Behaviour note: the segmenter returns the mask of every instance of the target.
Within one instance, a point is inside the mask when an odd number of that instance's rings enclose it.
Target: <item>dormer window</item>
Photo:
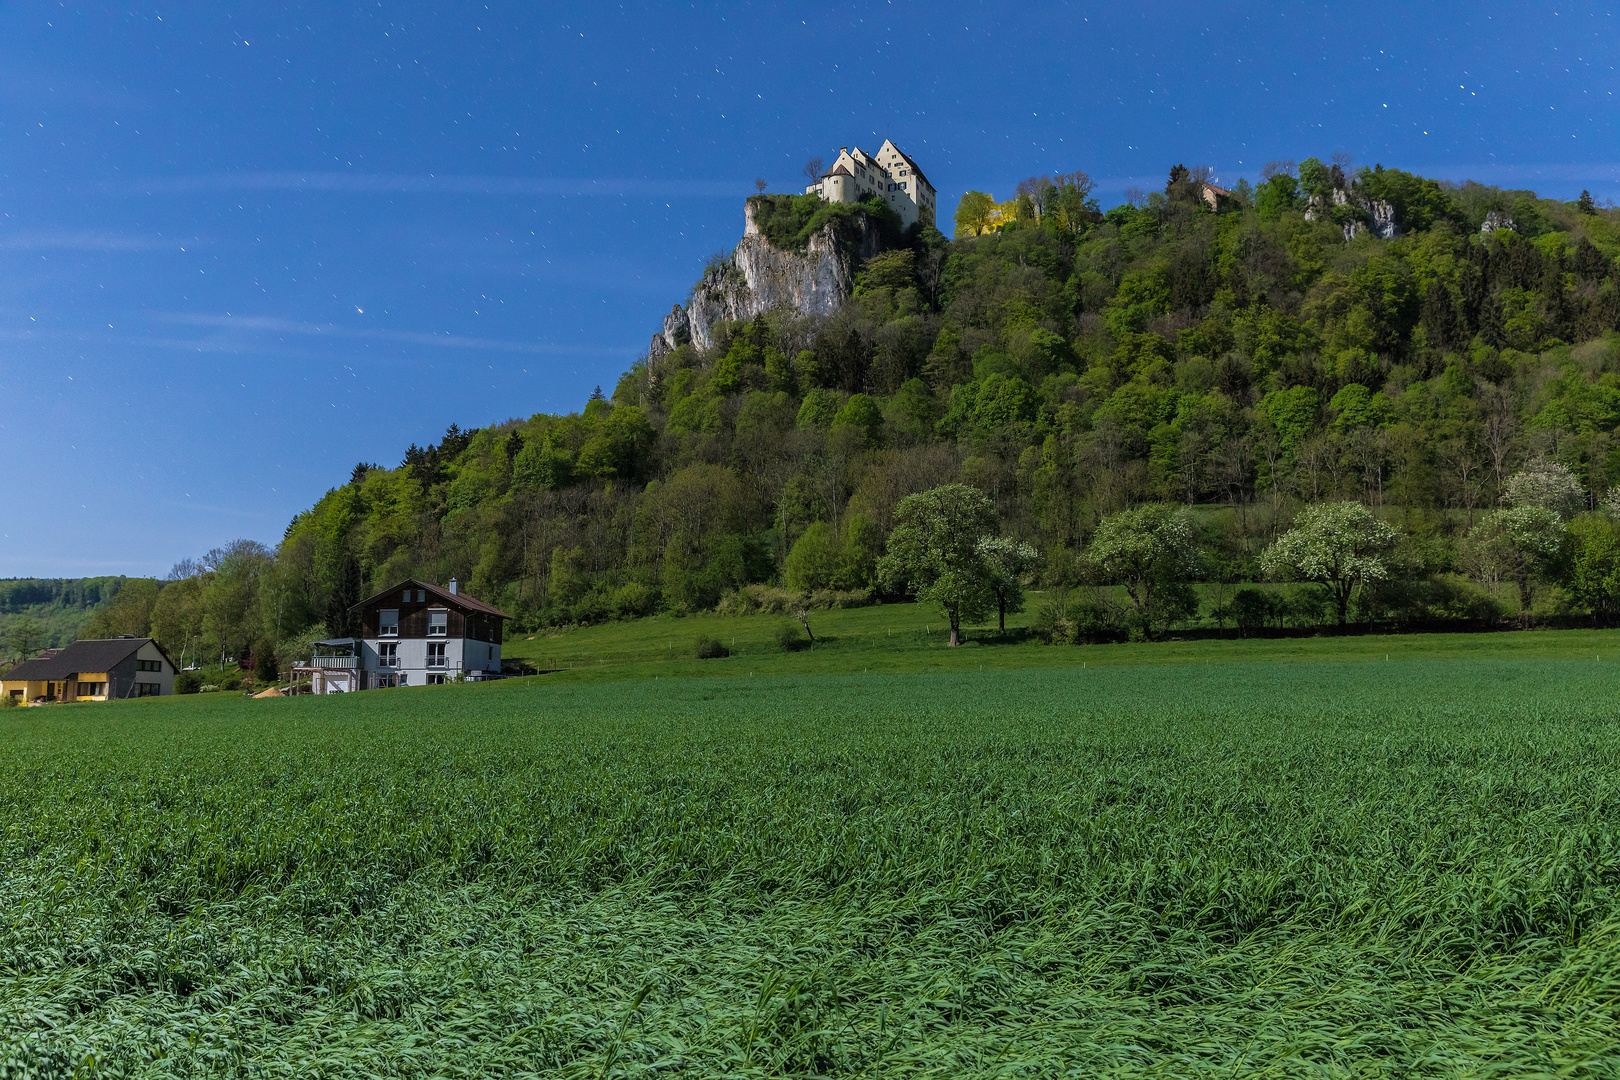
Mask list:
[[[399,632],[398,625],[398,609],[384,609],[379,611],[379,637],[397,637]]]
[[[447,636],[448,610],[429,610],[429,617],[428,636],[433,637],[442,637]]]

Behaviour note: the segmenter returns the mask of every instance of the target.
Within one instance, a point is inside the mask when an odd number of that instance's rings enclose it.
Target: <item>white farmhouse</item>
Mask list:
[[[854,203],[870,195],[878,195],[899,215],[904,226],[920,221],[927,227],[935,224],[935,190],[915,163],[887,138],[875,155],[868,155],[859,148],[844,147],[830,168],[812,185],[806,188],[806,194],[816,194],[830,202]]]

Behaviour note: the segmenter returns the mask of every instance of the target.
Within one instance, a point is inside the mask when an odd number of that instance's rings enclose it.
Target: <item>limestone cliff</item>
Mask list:
[[[1326,219],[1340,223],[1347,242],[1364,232],[1369,232],[1382,239],[1393,239],[1401,234],[1395,219],[1394,208],[1388,201],[1371,199],[1343,188],[1333,188],[1331,195],[1331,208],[1319,194],[1311,197],[1304,214],[1306,221]]]
[[[884,248],[877,228],[865,216],[857,216],[840,231],[833,223],[812,235],[803,253],[779,249],[771,245],[757,228],[751,204],[745,203],[745,233],[728,261],[705,271],[684,309],[677,304],[665,319],[662,329],[651,338],[648,357],[650,365],[686,341],[703,350],[713,345],[713,326],[722,320],[737,321],[751,319],[773,309],[786,308],[800,315],[827,315],[837,310],[852,292],[855,274],[861,263]]]

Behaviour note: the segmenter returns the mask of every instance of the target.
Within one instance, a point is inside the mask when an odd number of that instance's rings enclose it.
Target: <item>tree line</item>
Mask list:
[[[1207,170],[1176,166],[1163,188],[1103,212],[1084,172],[1025,180],[1009,201],[969,192],[956,211],[956,237],[914,227],[862,266],[849,302],[824,318],[783,311],[715,328],[712,345],[639,361],[579,411],[448,432],[389,468],[366,462],[291,523],[274,551],[244,548],[159,588],[150,619],[170,589],[184,590],[163,612],[204,651],[242,652],[350,629],[349,605],[400,578],[449,579],[513,614],[517,629],[706,610],[766,583],[834,603],[925,593],[934,585],[892,570],[904,499],[957,484],[983,493],[1008,552],[1003,578],[1048,585],[1068,606],[1044,622],[1090,625],[1108,617],[1152,635],[1178,619],[1235,620],[1240,612],[1321,609],[1320,623],[1477,624],[1543,617],[1613,617],[1601,567],[1611,487],[1620,486],[1620,213],[1589,198],[1564,202],[1473,183],[1450,184],[1379,166],[1356,170],[1344,159],[1271,163],[1259,184],[1219,188]],[[1284,539],[1322,520],[1380,535],[1380,572],[1345,588],[1290,555]],[[772,202],[771,232],[794,244],[817,211],[800,197]],[[1133,577],[1141,533],[1176,551],[1177,573]],[[1186,586],[1200,582],[1208,611],[1188,615]],[[1559,497],[1525,496],[1514,484],[1555,486]],[[1286,578],[1289,588],[1241,586]]]

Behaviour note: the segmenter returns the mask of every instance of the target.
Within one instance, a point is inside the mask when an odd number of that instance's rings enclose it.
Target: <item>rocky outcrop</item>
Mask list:
[[[1396,238],[1400,233],[1392,204],[1384,200],[1374,200],[1342,188],[1334,188],[1331,193],[1331,210],[1320,194],[1312,196],[1303,215],[1308,222],[1322,219],[1340,222],[1346,243],[1365,232],[1387,240]]]
[[[1365,205],[1371,221],[1372,233],[1383,239],[1393,239],[1400,234],[1392,204],[1383,200],[1371,200]]]
[[[680,305],[672,305],[671,312],[665,317],[661,331],[653,335],[648,353],[650,360],[674,351],[681,345],[690,341],[689,321],[685,311]]]
[[[728,262],[708,268],[684,309],[677,305],[665,319],[662,331],[654,335],[649,349],[649,364],[675,349],[685,339],[702,350],[713,346],[713,328],[719,321],[744,321],[781,307],[803,316],[831,314],[839,308],[852,292],[855,274],[862,262],[883,250],[883,242],[875,226],[864,215],[853,218],[842,236],[833,223],[811,236],[804,253],[777,249],[761,234],[754,219],[752,206],[745,203],[745,232]]]
[[[1502,212],[1492,210],[1487,212],[1485,219],[1479,231],[1483,234],[1489,234],[1498,230],[1516,231],[1515,223],[1511,216]]]

